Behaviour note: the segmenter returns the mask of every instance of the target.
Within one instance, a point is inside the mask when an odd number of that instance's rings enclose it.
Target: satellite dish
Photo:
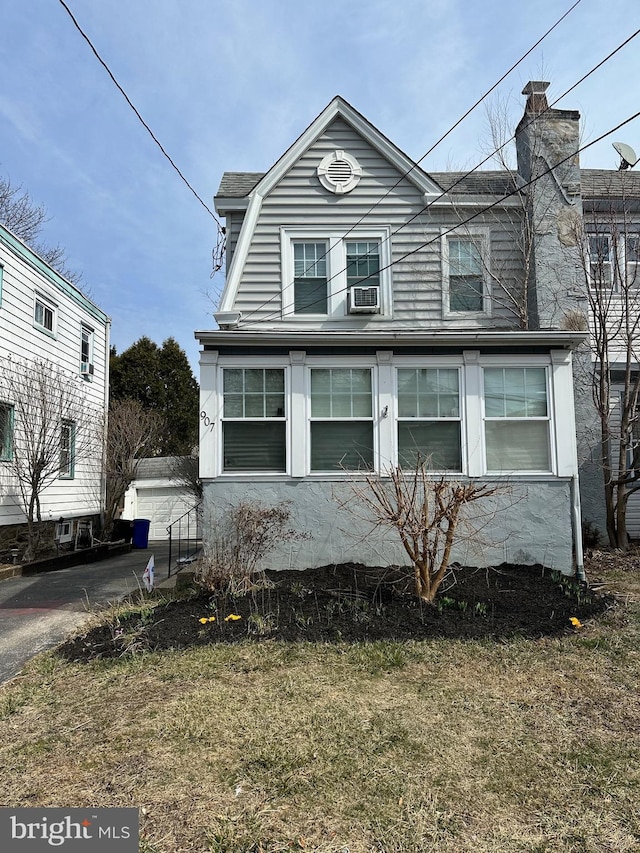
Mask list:
[[[621,159],[619,170],[623,170],[634,166],[638,163],[638,159],[634,150],[627,144],[619,142],[614,142],[613,146],[617,153],[620,155]]]

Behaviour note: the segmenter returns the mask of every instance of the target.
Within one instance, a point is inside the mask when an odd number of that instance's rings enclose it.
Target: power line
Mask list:
[[[515,133],[470,170],[461,176],[450,186],[437,197],[429,202],[419,210],[381,242],[387,242],[401,230],[429,209],[432,205],[436,203],[455,188],[459,184],[472,174],[493,157],[510,142],[515,139]],[[585,74],[581,78],[558,97],[539,114],[543,115],[557,103],[565,97],[619,51],[640,34],[640,29],[638,29]],[[275,294],[249,313],[246,317],[251,317],[279,296],[281,294]],[[357,223],[348,230],[342,237],[343,240],[374,208],[375,204],[370,210],[359,219]],[[275,317],[281,312],[273,312],[270,316],[248,323],[249,326]],[[327,283],[344,272],[348,269],[345,267],[332,275],[327,279]],[[504,196],[501,201],[519,192],[524,186],[520,186],[514,191]],[[293,281],[283,288],[281,292],[295,285]],[[590,143],[579,150],[583,150],[593,143]],[[320,259],[328,254],[327,251]],[[363,281],[372,276],[367,276]],[[318,303],[324,300],[317,300]],[[343,289],[337,292],[343,292]],[[434,146],[429,150],[433,150]],[[609,132],[614,132],[615,129]]]
[[[585,150],[601,141],[640,116],[640,110],[628,118],[590,142],[580,147],[527,182],[515,188],[500,198],[484,207],[472,215],[441,232],[437,236],[422,243],[400,257],[379,269],[377,273],[370,274],[360,281],[363,282],[375,275],[405,260],[448,234],[458,230],[462,226],[466,225],[481,215],[493,209],[510,197],[533,185],[539,179],[549,174],[560,165],[572,159]],[[265,318],[246,324],[250,326],[263,323]],[[350,288],[346,287],[335,292],[336,294],[345,292]],[[270,316],[277,317],[281,312],[275,312]],[[288,312],[282,316],[291,316],[294,312]],[[316,302],[325,301],[321,299]]]
[[[84,39],[99,62],[103,67],[136,116],[180,178],[216,223],[221,234],[226,233],[224,228],[214,213],[203,200],[187,179],[168,153],[133,103],[106,63],[99,54],[89,37],[83,30],[64,0],[58,0],[67,13],[78,31]]]

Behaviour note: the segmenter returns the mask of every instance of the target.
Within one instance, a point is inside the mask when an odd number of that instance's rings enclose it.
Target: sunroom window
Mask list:
[[[491,472],[514,471],[550,471],[549,418],[546,371],[543,367],[515,368],[484,368],[485,433],[487,470]]]
[[[286,468],[286,435],[284,370],[265,368],[229,368],[223,370],[223,454],[225,471],[257,471],[284,472]]]
[[[459,384],[459,371],[454,368],[431,368],[425,369],[403,368],[397,370],[398,384],[398,461],[401,467],[414,468],[419,458],[426,461],[433,470],[445,470],[462,471]]]
[[[373,435],[371,370],[367,368],[311,369],[311,472],[334,472],[339,469],[354,470],[371,469],[373,465]]]

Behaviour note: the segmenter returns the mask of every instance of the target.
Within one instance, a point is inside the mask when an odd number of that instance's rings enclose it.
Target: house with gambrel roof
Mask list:
[[[483,537],[462,543],[455,558],[464,564],[541,563],[570,574],[582,565],[580,475],[576,431],[574,393],[584,420],[594,421],[588,396],[574,381],[574,360],[584,355],[586,310],[581,243],[582,202],[579,161],[579,113],[547,108],[544,83],[525,86],[527,104],[517,132],[518,172],[426,173],[341,97],[336,97],[266,173],[224,173],[215,204],[227,227],[227,278],[216,319],[219,329],[195,332],[201,344],[201,472],[206,514],[247,499],[271,504],[288,500],[294,524],[312,537],[271,557],[270,566],[295,569],[351,560],[372,564],[404,562],[403,552],[387,535],[376,535],[344,508],[352,500],[351,483],[364,468],[381,476],[395,466],[411,467],[418,456],[429,457],[435,473],[507,486],[482,522]],[[529,248],[521,238],[526,217],[536,226]],[[594,467],[584,477],[598,477]]]

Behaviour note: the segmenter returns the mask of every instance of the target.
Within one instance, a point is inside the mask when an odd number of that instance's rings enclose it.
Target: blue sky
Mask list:
[[[517,3],[507,0],[186,0],[66,0],[77,20],[183,174],[210,207],[224,170],[266,171],[335,95],[339,93],[416,160],[557,21],[574,0]],[[211,253],[216,241],[216,223],[173,171],[81,37],[59,0],[2,0],[2,82],[0,86],[0,174],[22,185],[50,214],[42,238],[66,248],[69,266],[81,272],[90,296],[113,318],[112,341],[120,352],[144,334],[157,342],[174,335],[196,367],[198,354],[193,330],[213,328],[213,301],[224,283],[220,273],[211,279]],[[521,88],[530,78],[551,80],[550,101],[566,90],[639,27],[640,7],[637,0],[584,0],[499,87],[499,97],[509,105],[514,128],[522,110]],[[557,105],[582,112],[584,142],[598,136],[639,110],[640,36]],[[481,106],[422,163],[427,172],[474,166],[487,146],[486,114]],[[618,160],[610,141],[623,140],[640,152],[640,119],[582,154],[584,168],[617,168]]]

